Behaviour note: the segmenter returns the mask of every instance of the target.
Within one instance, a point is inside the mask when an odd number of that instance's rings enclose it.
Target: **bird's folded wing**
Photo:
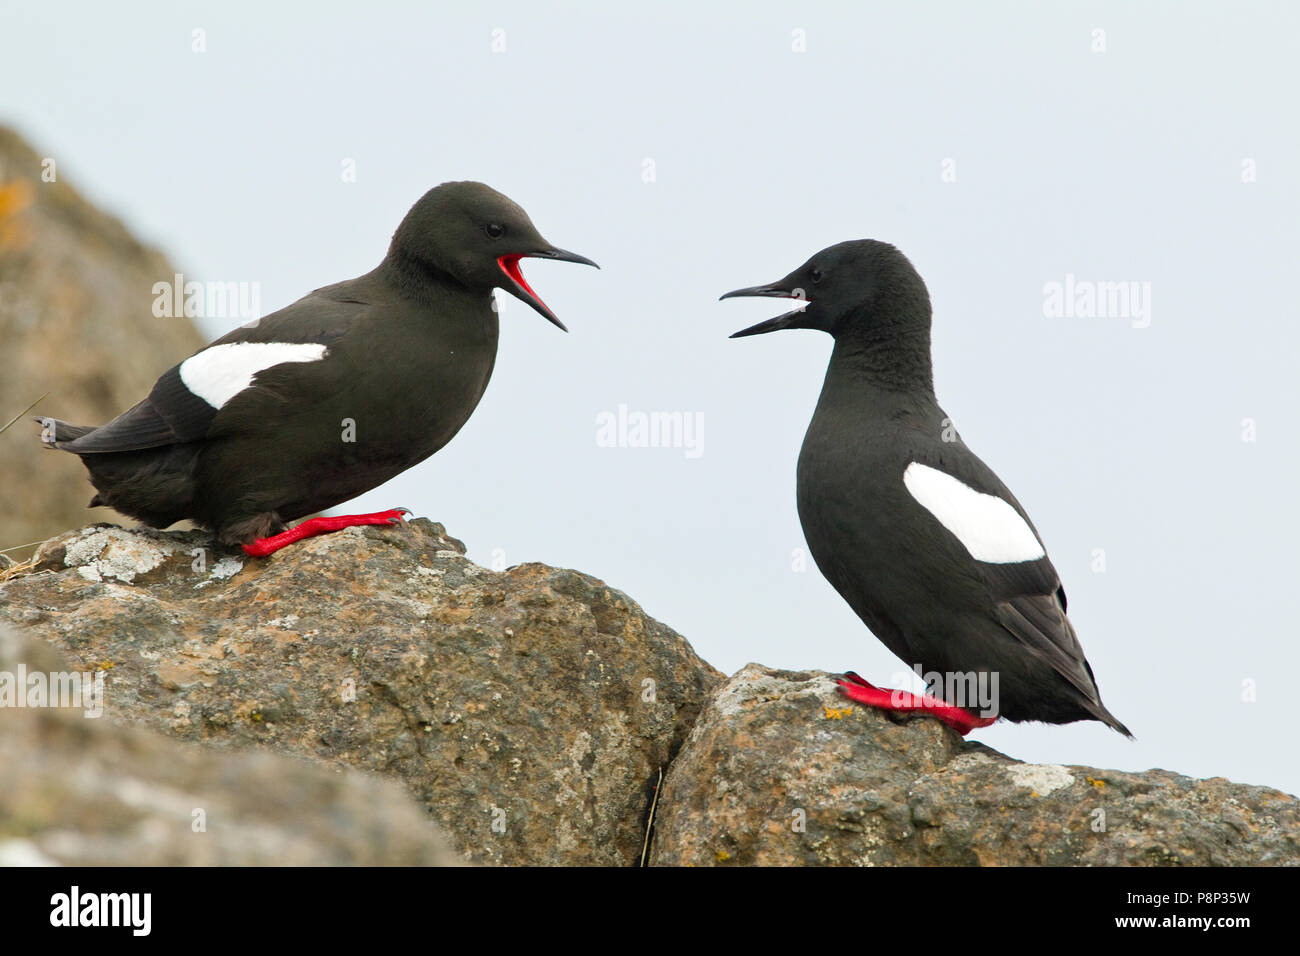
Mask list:
[[[221,406],[230,399],[220,391],[231,379],[220,374],[227,356],[244,377],[235,385],[255,386],[258,372],[285,362],[308,361],[323,355],[324,349],[344,335],[352,321],[370,307],[364,302],[312,294],[256,322],[234,329],[161,376],[148,397],[112,421],[72,441],[59,443],[59,448],[78,454],[127,452],[204,439]],[[229,347],[247,344],[258,355],[252,363],[242,350]]]
[[[914,497],[953,532],[972,558],[970,564],[985,584],[1000,623],[1020,643],[1049,662],[1051,666],[1090,700],[1098,695],[1080,644],[1066,616],[1067,600],[1058,574],[1045,552],[1026,512],[999,477],[960,442],[931,448],[913,457],[916,462],[960,482],[966,489],[955,496],[941,478],[923,472],[918,475],[927,485],[908,486]],[[970,553],[972,543],[1003,540],[1014,530],[1025,543],[1040,543],[1039,549],[1029,548],[1026,553],[1039,555],[1025,560],[985,561]],[[988,507],[988,501],[979,501],[985,507],[971,507],[970,498],[998,498],[1006,507]],[[932,489],[937,500],[926,501],[926,491]],[[968,519],[965,525],[959,524],[960,518]]]
[[[976,563],[978,571],[995,603],[1002,603],[1020,596],[1058,596],[1064,609],[1065,599],[1058,575],[1050,560],[1045,555],[1041,559],[1006,564]]]
[[[189,440],[176,431],[156,406],[151,395],[112,421],[73,440],[58,443],[58,448],[77,454],[91,454],[125,452],[164,446]],[[172,369],[167,375],[174,375],[176,370]]]
[[[1002,625],[1027,648],[1045,658],[1058,673],[1089,699],[1097,699],[1096,686],[1077,638],[1056,595],[1020,595],[996,606],[996,612]]]

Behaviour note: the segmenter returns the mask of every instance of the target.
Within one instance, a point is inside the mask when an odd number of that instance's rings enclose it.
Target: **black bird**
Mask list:
[[[101,427],[74,426],[52,418],[38,418],[46,445],[80,455],[98,492],[89,505],[106,505],[158,528],[186,518],[215,531],[219,539],[260,557],[301,538],[351,525],[398,522],[405,509],[363,515],[317,518],[286,531],[286,522],[335,506],[382,483],[440,450],[468,420],[488,385],[497,352],[499,322],[492,290],[501,286],[562,329],[566,328],[523,279],[518,262],[528,256],[594,265],[590,259],[555,247],[542,238],[522,208],[486,184],[452,181],[429,190],[403,218],[380,265],[363,276],[318,289],[275,313],[237,328],[163,374],[146,399]]]
[[[833,336],[834,346],[823,388],[800,452],[797,477],[798,512],[810,551],[825,577],[886,647],[925,677],[930,693],[922,696],[875,687],[851,672],[838,683],[848,697],[874,707],[931,712],[963,734],[998,719],[1060,723],[1095,719],[1131,737],[1129,730],[1102,705],[1094,676],[1066,614],[1066,593],[1026,512],[1000,479],[964,444],[934,395],[930,344],[931,306],[925,283],[906,257],[888,243],[862,239],[831,246],[776,283],[733,291],[721,297],[760,296],[804,300],[802,307],[733,334],[733,338],[787,329],[817,329]]]

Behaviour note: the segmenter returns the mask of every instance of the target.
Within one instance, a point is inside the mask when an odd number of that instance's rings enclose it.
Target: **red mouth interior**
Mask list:
[[[498,263],[507,276],[520,287],[539,305],[549,314],[550,310],[531,287],[523,276],[519,264],[520,260],[525,256],[516,254],[498,257]]]

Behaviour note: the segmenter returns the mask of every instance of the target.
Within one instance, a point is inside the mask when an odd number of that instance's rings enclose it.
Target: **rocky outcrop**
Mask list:
[[[1275,790],[1231,783],[1223,779],[1197,780],[1160,770],[1132,773],[1084,767],[1024,764],[960,737],[933,719],[895,717],[845,703],[830,674],[779,671],[750,664],[719,688],[669,772],[656,815],[653,860],[656,865],[1300,865],[1300,800]]]
[[[584,574],[530,563],[497,573],[473,564],[442,526],[420,519],[401,527],[357,528],[304,541],[261,561],[215,547],[208,534],[90,527],[45,542],[32,565],[0,584],[0,616],[59,650],[76,669],[104,672],[107,719],[180,738],[148,745],[175,747],[176,773],[161,780],[192,804],[235,771],[207,770],[209,759],[285,761],[283,754],[401,782],[466,861],[510,864],[638,864],[651,822],[650,860],[657,865],[962,864],[1009,865],[1300,865],[1300,800],[1274,790],[1153,770],[1144,773],[1025,764],[961,738],[930,717],[904,718],[847,704],[827,674],[774,671],[752,664],[726,682],[673,631],[650,618],[627,596]],[[289,813],[322,802],[309,782],[266,762],[257,795]],[[45,740],[55,755],[69,748],[67,727],[32,731],[0,761],[58,779],[62,769],[43,770]],[[78,745],[107,771],[128,747],[102,733]],[[122,832],[120,853],[141,828],[128,822],[93,832]]]
[[[171,740],[160,734],[90,716],[96,708],[16,708],[11,700],[0,715],[0,865],[374,865],[378,864],[457,865],[459,861],[416,803],[395,784],[354,772],[338,773],[307,761],[265,752],[216,753]],[[69,662],[47,645],[18,637],[12,628],[0,628],[0,675],[66,674]]]
[[[675,632],[646,616],[629,597],[586,575],[530,563],[496,574],[465,559],[463,545],[430,522],[418,519],[398,528],[356,528],[304,542],[263,560],[246,559],[239,551],[217,550],[206,533],[129,531],[102,525],[67,534],[43,544],[32,573],[15,576],[0,591],[4,616],[68,654],[77,669],[106,668],[106,713],[183,739],[240,748],[270,748],[402,780],[468,859],[484,863],[632,865],[640,860],[653,787],[688,732],[710,689],[722,680]]]
[[[64,181],[62,169],[31,149],[14,131],[0,126],[0,342],[4,343],[4,372],[0,377],[0,427],[48,392],[48,397],[0,436],[0,549],[8,550],[93,521],[116,517],[111,509],[85,507],[94,493],[79,459],[42,448],[32,415],[45,413],[80,425],[106,422],[145,396],[160,373],[201,347],[204,340],[189,318],[154,316],[154,282],[172,282],[175,271],[162,254],[139,243],[118,220],[95,209]],[[33,548],[18,548],[9,555],[24,559]]]

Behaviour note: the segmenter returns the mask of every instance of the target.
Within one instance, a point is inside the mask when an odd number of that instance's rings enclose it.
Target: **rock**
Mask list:
[[[355,772],[337,773],[312,762],[265,752],[221,753],[172,740],[160,734],[84,715],[82,708],[0,707],[0,865],[383,865],[457,865],[461,863],[419,807],[398,785]],[[7,675],[68,672],[68,662],[48,645],[20,637],[13,628],[0,627],[0,681]]]
[[[0,488],[22,491],[0,495],[0,549],[7,550],[116,513],[109,509],[85,507],[94,493],[79,458],[42,448],[32,416],[45,413],[77,424],[99,424],[107,421],[145,396],[160,373],[201,347],[205,340],[188,317],[155,317],[153,283],[172,283],[176,270],[160,253],[141,244],[116,219],[97,210],[66,183],[62,168],[54,166],[55,182],[44,181],[49,167],[13,130],[0,126],[0,340],[4,343],[5,371],[0,377],[0,427],[47,392],[49,396],[0,435]],[[32,548],[10,551],[13,557],[25,557]]]
[[[1216,779],[1197,780],[1161,770],[1131,773],[1082,767],[1023,764],[977,743],[968,743],[933,718],[906,718],[850,705],[837,693],[831,674],[772,670],[751,663],[716,690],[668,773],[655,817],[652,862],[656,865],[1198,865],[1222,866],[1300,864],[1300,800],[1279,791]]]
[[[498,573],[476,566],[442,526],[420,519],[401,527],[359,528],[311,539],[261,561],[215,547],[208,534],[93,526],[47,541],[27,569],[0,575],[0,615],[66,654],[75,669],[104,673],[107,719],[93,721],[28,710],[22,732],[0,738],[0,766],[22,772],[0,774],[0,862],[136,860],[133,848],[154,837],[152,860],[244,860],[255,813],[266,812],[284,854],[359,862],[399,852],[400,810],[382,795],[379,822],[361,815],[368,790],[304,762],[399,780],[465,859],[488,864],[638,864],[659,772],[667,772],[655,807],[651,860],[655,865],[1300,865],[1300,800],[1274,790],[1153,770],[1142,773],[1023,763],[961,738],[932,718],[892,716],[846,703],[827,674],[778,671],[751,664],[726,682],[673,631],[647,617],[629,597],[584,574],[530,563]],[[231,845],[194,843],[174,830],[192,803],[233,821]],[[321,805],[357,817],[333,842],[310,814]],[[153,729],[138,739],[112,720]],[[41,811],[43,780],[57,799]],[[64,828],[77,838],[65,846],[53,838]],[[293,832],[295,807],[308,815]]]
[[[465,548],[439,525],[418,519],[401,527],[355,528],[302,542],[263,560],[216,547],[205,532],[128,531],[104,524],[69,533],[42,544],[32,568],[0,585],[0,618],[8,618],[67,654],[76,668],[105,670],[107,714],[188,740],[229,747],[271,749],[402,780],[467,859],[484,863],[633,865],[640,860],[653,787],[684,740],[709,691],[723,680],[674,631],[646,616],[629,597],[586,575],[530,563],[496,574],[464,558]]]

